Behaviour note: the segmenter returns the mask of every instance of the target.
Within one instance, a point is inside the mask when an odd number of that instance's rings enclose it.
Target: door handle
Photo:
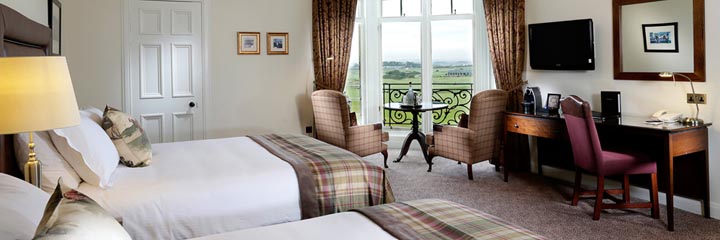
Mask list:
[[[194,101],[190,101],[192,102],[189,102],[189,107],[192,108],[196,107],[196,103]]]

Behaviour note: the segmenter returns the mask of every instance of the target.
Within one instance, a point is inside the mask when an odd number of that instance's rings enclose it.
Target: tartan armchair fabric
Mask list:
[[[383,132],[381,123],[357,126],[356,124],[351,125],[354,119],[354,114],[350,114],[346,98],[343,94],[337,91],[329,90],[319,90],[312,93],[312,101],[317,137],[320,140],[345,149],[360,156],[366,156],[377,153],[382,153],[387,159],[387,145],[383,143],[388,137],[387,133]]]
[[[472,179],[472,164],[499,157],[499,148],[501,137],[503,113],[506,109],[508,93],[503,90],[487,90],[479,93],[474,96],[471,102],[470,114],[467,121],[467,128],[450,126],[435,125],[431,144],[429,151],[430,157],[440,156],[468,164],[468,174],[470,179]]]

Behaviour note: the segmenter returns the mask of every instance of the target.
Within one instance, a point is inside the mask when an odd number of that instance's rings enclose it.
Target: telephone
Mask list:
[[[676,113],[668,112],[668,111],[664,109],[656,112],[651,116],[651,120],[657,121],[668,122],[675,122],[679,121],[682,117],[682,113]]]

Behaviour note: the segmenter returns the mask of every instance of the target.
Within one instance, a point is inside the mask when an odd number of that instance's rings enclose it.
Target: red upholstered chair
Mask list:
[[[601,209],[640,208],[651,208],[651,216],[655,219],[659,218],[658,191],[656,174],[657,170],[656,163],[644,155],[631,152],[622,152],[606,151],[602,149],[590,108],[589,103],[576,96],[570,96],[561,102],[561,106],[564,116],[572,148],[576,169],[575,184],[573,194],[572,205],[576,206],[581,195],[590,195],[596,197],[593,220],[599,220]],[[650,202],[636,203],[630,203],[629,184],[629,176],[635,174],[649,174],[651,178]],[[597,175],[597,189],[593,191],[582,191],[581,186],[582,171]],[[623,175],[623,189],[604,189],[605,176],[613,175]],[[602,202],[604,196],[614,201],[616,204],[607,204]],[[618,199],[610,194],[623,194],[622,199]]]

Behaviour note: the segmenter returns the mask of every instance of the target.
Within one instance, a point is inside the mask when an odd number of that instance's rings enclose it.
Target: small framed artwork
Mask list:
[[[260,32],[238,32],[237,35],[238,52],[236,53],[239,55],[259,55],[261,50],[260,45]]]
[[[547,110],[552,113],[553,112],[557,112],[560,106],[560,102],[561,94],[558,94],[550,93],[547,95],[546,108]]]
[[[62,26],[61,22],[62,16],[62,10],[61,12],[62,5],[59,0],[48,0],[48,25],[50,26],[52,34],[51,50],[50,55],[58,56],[62,54],[61,49],[61,34]]]
[[[285,55],[289,54],[289,34],[285,33],[269,32],[267,35],[267,55]]]
[[[673,22],[671,23],[647,24],[642,25],[643,30],[644,50],[646,52],[679,52],[678,45],[678,22]]]

